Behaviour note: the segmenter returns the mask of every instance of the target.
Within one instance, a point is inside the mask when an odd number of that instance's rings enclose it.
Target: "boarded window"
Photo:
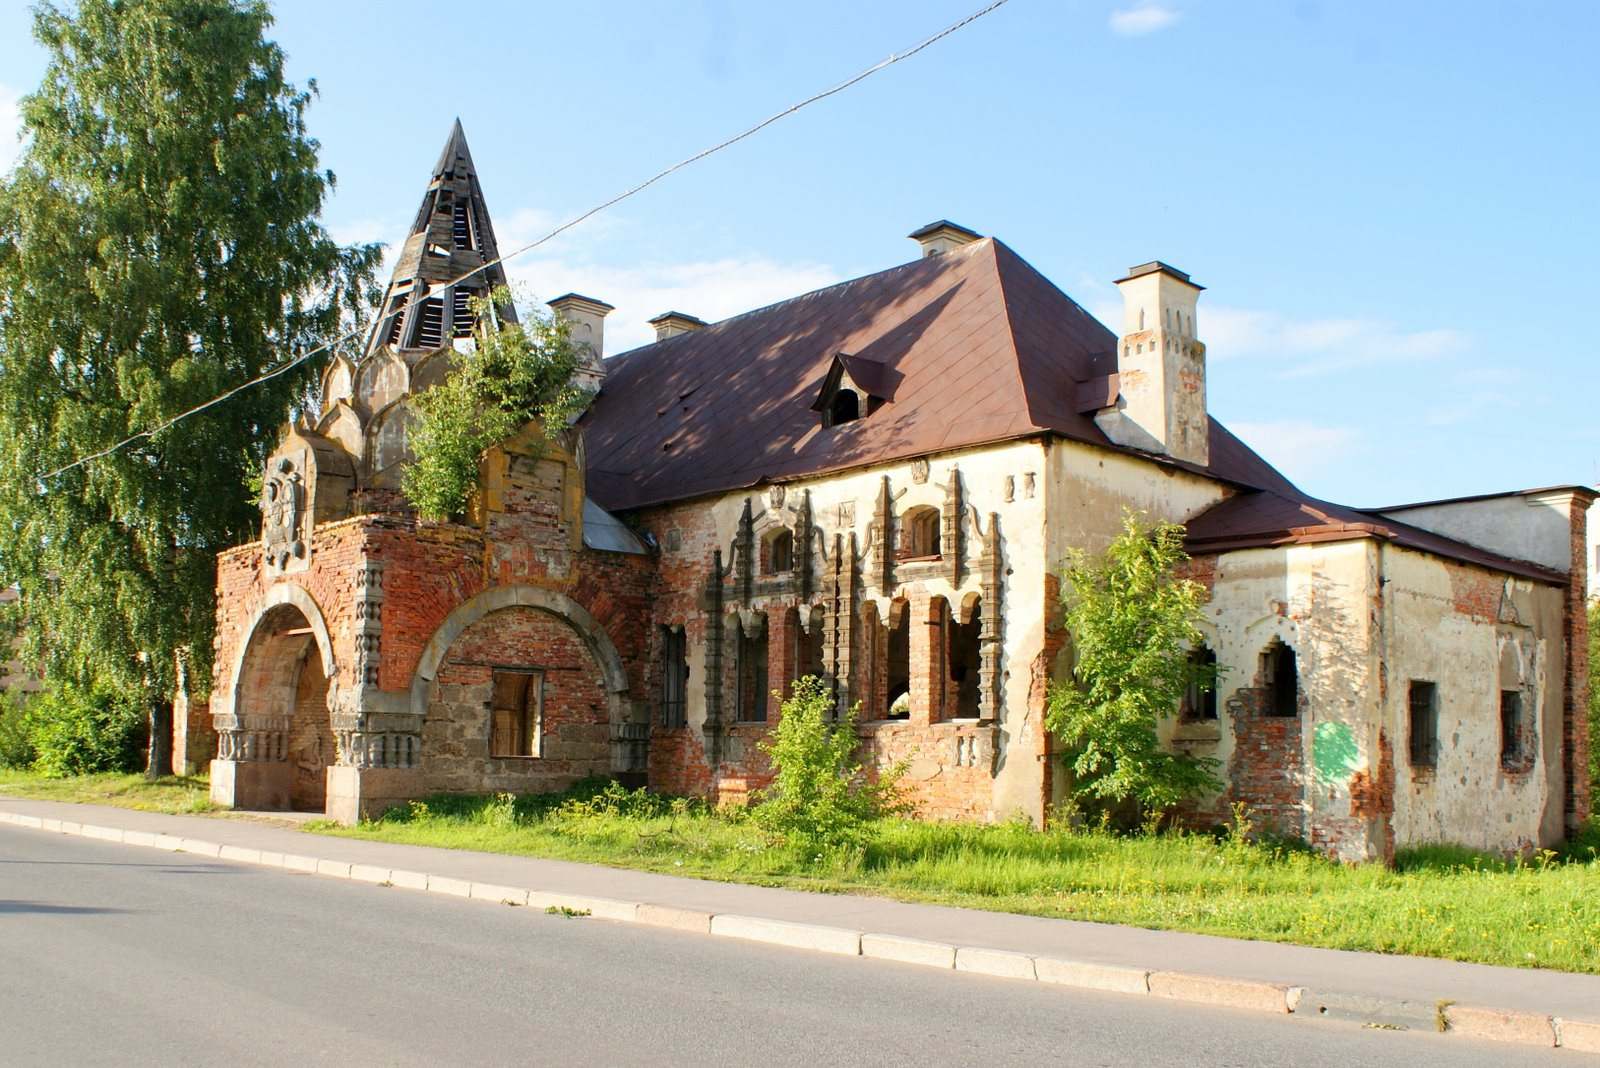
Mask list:
[[[1434,767],[1437,761],[1438,740],[1438,717],[1437,686],[1431,681],[1412,680],[1409,685],[1408,700],[1409,721],[1408,738],[1409,763],[1414,767]]]
[[[686,722],[686,693],[689,670],[687,652],[686,634],[682,628],[662,627],[662,647],[661,721],[663,726],[670,729],[684,726]]]
[[[940,554],[940,512],[931,507],[920,507],[910,511],[902,522],[901,559],[926,559],[937,558]]]
[[[495,670],[492,677],[491,726],[490,755],[503,758],[536,757],[542,756],[542,672],[521,670]]]

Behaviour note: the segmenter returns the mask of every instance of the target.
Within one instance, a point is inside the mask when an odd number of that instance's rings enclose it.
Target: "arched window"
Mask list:
[[[793,567],[793,550],[794,540],[792,530],[781,529],[771,533],[764,538],[763,573],[770,575],[791,571]]]
[[[901,522],[901,551],[898,555],[902,559],[923,559],[938,558],[940,554],[941,523],[939,510],[928,505],[909,510]]]
[[[736,715],[739,722],[767,722],[768,675],[767,668],[769,646],[765,614],[757,614],[749,627],[745,627],[736,621],[733,628],[737,635],[735,650],[736,688]]]

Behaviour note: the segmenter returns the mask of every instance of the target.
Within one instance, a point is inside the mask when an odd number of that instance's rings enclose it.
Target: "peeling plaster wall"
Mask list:
[[[1555,845],[1562,837],[1562,701],[1563,697],[1562,590],[1390,547],[1382,548],[1387,638],[1383,656],[1388,679],[1384,718],[1392,727],[1396,763],[1395,835],[1398,846],[1443,840],[1486,849]],[[1438,686],[1438,754],[1435,768],[1412,767],[1407,755],[1409,681],[1429,680]],[[1525,771],[1501,766],[1500,690],[1519,689],[1534,726],[1533,757]]]
[[[1350,861],[1380,859],[1388,852],[1380,818],[1383,802],[1374,796],[1374,782],[1381,781],[1378,666],[1374,655],[1373,558],[1371,541],[1355,541],[1239,551],[1215,557],[1204,629],[1222,672],[1218,690],[1219,719],[1215,724],[1166,721],[1163,731],[1175,746],[1219,761],[1218,772],[1233,796],[1250,806],[1258,823],[1272,823]],[[1299,679],[1299,716],[1267,716],[1261,656],[1275,640],[1294,651]],[[1228,798],[1217,796],[1201,807],[1211,817],[1225,816]]]

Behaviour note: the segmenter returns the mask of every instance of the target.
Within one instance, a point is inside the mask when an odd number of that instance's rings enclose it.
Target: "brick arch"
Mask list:
[[[429,688],[451,645],[471,625],[493,612],[512,607],[528,607],[538,609],[560,618],[577,632],[601,668],[605,688],[610,697],[613,723],[626,722],[624,696],[630,687],[621,658],[603,627],[582,605],[561,593],[539,587],[515,584],[495,587],[480,593],[459,606],[440,624],[422,651],[413,679],[411,694],[412,711],[419,715],[426,715]]]
[[[238,644],[231,667],[230,685],[226,693],[227,707],[216,709],[215,715],[236,714],[247,659],[255,648],[255,655],[260,655],[258,638],[271,628],[269,617],[274,617],[276,609],[286,605],[299,610],[310,629],[318,654],[322,671],[329,684],[329,704],[333,705],[338,679],[331,640],[324,616],[314,597],[300,585],[292,582],[280,582],[269,589],[254,609],[245,639]]]

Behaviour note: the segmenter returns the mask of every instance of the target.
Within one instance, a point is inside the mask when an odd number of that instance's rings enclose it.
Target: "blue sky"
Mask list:
[[[512,264],[511,274],[547,298],[573,289],[618,305],[606,326],[609,352],[649,340],[645,319],[672,308],[713,320],[914,258],[909,231],[943,217],[1001,239],[1107,323],[1121,306],[1111,281],[1131,265],[1162,258],[1205,284],[1196,326],[1208,349],[1211,411],[1311,493],[1348,504],[1373,505],[1600,479],[1593,261],[1597,237],[1600,6],[1589,1],[1504,3],[1014,0],[954,36],[668,179]],[[504,250],[522,244],[669,165],[971,14],[980,0],[523,4],[279,0],[275,30],[294,79],[321,87],[309,123],[340,183],[325,220],[341,240],[401,239],[453,118],[463,119]],[[14,157],[15,97],[35,86],[43,65],[23,3],[0,6],[0,166]]]

